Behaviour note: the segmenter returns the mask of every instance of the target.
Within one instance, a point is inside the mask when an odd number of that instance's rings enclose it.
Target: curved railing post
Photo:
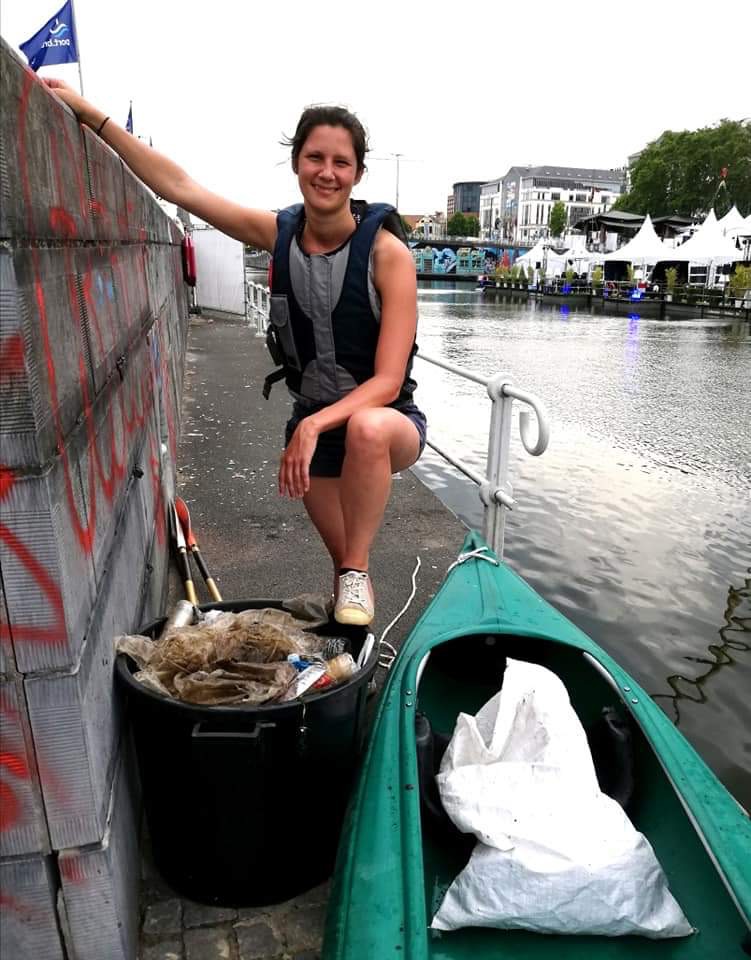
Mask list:
[[[418,351],[418,358],[485,387],[492,402],[485,478],[461,460],[444,450],[430,439],[426,444],[478,486],[480,499],[484,506],[483,535],[499,557],[503,556],[506,512],[515,506],[509,475],[513,406],[516,401],[530,408],[520,411],[519,428],[523,446],[530,455],[537,456],[543,453],[547,447],[550,435],[549,418],[544,404],[533,394],[514,387],[505,373],[489,378]],[[537,435],[535,438],[531,422],[533,414],[537,422]]]
[[[480,493],[485,505],[483,535],[499,558],[503,556],[506,510],[512,508],[512,487],[508,478],[510,453],[513,404],[513,399],[504,393],[504,387],[508,378],[503,374],[499,374],[489,380],[486,390],[492,402],[486,467],[488,488],[484,498],[482,487]]]

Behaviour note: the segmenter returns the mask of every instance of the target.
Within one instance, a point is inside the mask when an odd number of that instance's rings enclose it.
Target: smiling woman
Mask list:
[[[199,185],[175,163],[137,139],[61,81],[44,81],[76,114],[81,122],[95,130],[151,189],[233,237],[274,254],[269,347],[280,369],[267,379],[266,389],[283,376],[294,401],[279,469],[279,494],[301,498],[331,557],[334,567],[334,617],[341,623],[367,625],[374,617],[374,596],[368,573],[370,548],[379,530],[390,491],[392,474],[411,466],[424,450],[426,419],[412,401],[416,384],[410,375],[416,344],[417,299],[415,269],[395,207],[350,199],[365,170],[366,130],[354,114],[341,107],[316,106],[304,110],[292,139],[287,140],[303,201],[277,213],[243,207]]]

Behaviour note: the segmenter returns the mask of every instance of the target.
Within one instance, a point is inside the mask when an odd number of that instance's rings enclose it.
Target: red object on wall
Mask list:
[[[196,270],[195,249],[192,238],[187,234],[182,241],[182,253],[183,271],[185,282],[193,288],[196,284],[197,274]]]

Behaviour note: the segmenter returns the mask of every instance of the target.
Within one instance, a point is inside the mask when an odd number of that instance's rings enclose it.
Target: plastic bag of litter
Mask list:
[[[600,791],[586,736],[559,677],[540,665],[508,660],[501,690],[473,717],[461,713],[436,779],[444,809],[461,832],[474,833],[479,840],[466,867],[449,888],[431,925],[436,930],[451,930],[469,926],[530,930],[542,933],[595,934],[613,936],[636,934],[652,938],[681,937],[694,932],[669,890],[665,876],[648,841],[631,824],[621,806]]]

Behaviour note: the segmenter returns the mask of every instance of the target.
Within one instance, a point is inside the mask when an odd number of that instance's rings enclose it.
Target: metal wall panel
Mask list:
[[[6,473],[4,494],[0,500],[0,524],[4,533],[0,540],[0,554],[10,631],[18,670],[23,673],[65,667],[76,662],[96,593],[95,577],[91,552],[94,524],[86,509],[78,464],[81,435],[80,431],[62,455],[42,475]],[[93,475],[85,480],[94,483]]]
[[[0,956],[6,960],[66,960],[61,941],[57,920],[54,869],[51,858],[35,857],[0,861],[0,885],[3,895],[0,899]]]
[[[131,772],[128,752],[124,751],[113,783],[105,834],[97,845],[60,852],[58,859],[68,929],[76,960],[135,960],[138,936],[138,908],[140,861],[134,784],[136,779]]]
[[[124,242],[129,241],[125,191],[122,170],[122,162],[117,154],[93,131],[88,128],[83,128],[83,137],[90,208],[94,234],[99,241]]]
[[[4,105],[0,115],[0,153],[2,157],[3,196],[0,205],[0,234],[2,238],[24,236],[47,240],[92,240],[94,236],[90,215],[84,152],[80,126],[71,110],[49,92],[42,82],[4,41],[0,77],[0,101]]]
[[[8,616],[4,589],[1,576],[0,579],[0,677],[8,675],[13,675],[17,672],[16,667]]]
[[[0,38],[2,113],[0,123],[0,510],[0,722],[3,744],[0,753],[0,863],[3,957],[63,958],[59,927],[67,941],[67,959],[131,960],[135,953],[137,917],[137,837],[123,797],[135,779],[124,773],[112,791],[119,744],[123,742],[119,702],[113,687],[114,637],[162,614],[169,570],[164,504],[173,495],[188,318],[180,248],[182,234],[146,189],[99,138],[79,123]],[[64,890],[59,888],[56,862],[38,855],[59,850]]]
[[[50,845],[22,683],[20,678],[0,678],[0,856],[6,857],[49,852]]]
[[[145,478],[131,480],[126,507],[115,536],[115,547],[97,601],[80,664],[70,674],[50,674],[27,678],[25,686],[52,846],[57,850],[99,841],[103,835],[113,767],[121,724],[121,707],[113,679],[114,637],[137,629],[143,605],[144,572],[148,541],[142,491]]]
[[[3,286],[2,314],[0,328],[2,355],[9,368],[2,380],[3,417],[0,421],[3,465],[7,467],[40,466],[48,462],[65,443],[87,402],[92,402],[94,393],[91,371],[91,353],[85,316],[81,311],[82,296],[77,269],[81,252],[67,246],[53,249],[20,247],[0,258],[0,276]]]

